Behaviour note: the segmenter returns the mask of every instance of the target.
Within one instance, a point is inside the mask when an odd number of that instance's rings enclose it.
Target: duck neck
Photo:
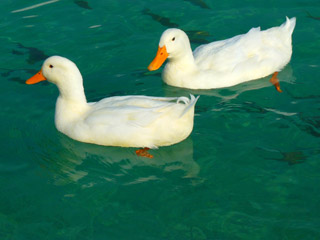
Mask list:
[[[82,82],[83,82],[82,79],[81,75],[74,79],[69,78],[68,81],[64,81],[63,84],[57,84],[60,93],[59,98],[67,102],[79,105],[87,105],[87,102]]]
[[[55,124],[58,130],[68,135],[68,129],[70,129],[70,126],[73,126],[75,122],[79,121],[85,114],[90,108],[85,96],[84,89],[82,83],[82,77],[80,80],[78,77],[77,81],[67,81],[63,83],[63,86],[58,86],[60,93],[56,103],[55,120]],[[72,79],[67,79],[70,80]]]
[[[187,69],[191,71],[192,71],[197,68],[193,55],[191,48],[189,48],[189,49],[178,54],[173,57],[171,57],[169,61],[173,64],[180,69]]]

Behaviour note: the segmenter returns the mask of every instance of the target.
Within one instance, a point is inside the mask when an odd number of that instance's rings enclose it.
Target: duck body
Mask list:
[[[44,63],[40,74],[47,80],[54,83],[58,86],[60,94],[56,102],[55,121],[56,128],[61,132],[73,139],[84,142],[108,146],[133,147],[141,147],[156,148],[160,146],[168,146],[179,142],[187,138],[193,129],[194,109],[197,99],[191,95],[190,99],[186,97],[169,98],[161,97],[135,96],[119,96],[106,98],[96,102],[87,103],[83,87],[81,74],[75,64],[64,57],[54,56],[47,59]],[[32,77],[26,82],[30,84],[35,83]]]
[[[191,100],[185,97],[175,98],[162,98],[142,96],[128,96],[122,97],[118,96],[104,99],[98,102],[88,103],[85,111],[79,110],[84,108],[74,108],[68,103],[58,98],[56,106],[55,123],[57,129],[71,138],[83,142],[91,143],[108,146],[135,147],[141,147],[156,148],[160,146],[168,146],[179,142],[188,137],[193,128],[194,106],[196,99],[191,95]]]
[[[292,53],[292,33],[294,29],[296,20],[295,18],[288,19],[280,27],[275,27],[262,31],[258,28],[252,28],[248,33],[236,36],[229,39],[214,42],[200,46],[192,52],[189,40],[187,36],[182,30],[176,29],[168,29],[162,35],[160,40],[158,53],[161,54],[161,49],[165,48],[166,53],[169,60],[162,73],[163,81],[169,85],[186,88],[195,89],[207,89],[229,87],[244,82],[264,77],[279,71],[290,61]],[[149,66],[149,70],[155,70],[160,67],[163,62],[158,62],[157,56]]]

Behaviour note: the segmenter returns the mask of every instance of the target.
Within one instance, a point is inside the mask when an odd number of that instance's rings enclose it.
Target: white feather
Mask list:
[[[47,80],[57,85],[60,92],[56,105],[55,122],[57,129],[68,136],[78,141],[110,146],[133,147],[143,147],[156,148],[159,146],[165,146],[177,143],[188,137],[193,128],[195,97],[191,95],[191,100],[185,97],[174,98],[139,96],[122,96],[106,98],[94,103],[87,103],[82,83],[82,77],[76,65],[64,57],[54,56],[47,59],[42,66],[42,71]]]
[[[229,39],[214,42],[200,46],[192,53],[189,40],[187,36],[182,30],[176,29],[168,29],[162,34],[159,45],[160,47],[165,46],[167,51],[169,60],[164,69],[162,75],[164,82],[172,86],[196,89],[206,89],[227,87],[251,80],[264,77],[282,69],[291,60],[292,50],[291,36],[295,26],[296,18],[287,18],[285,23],[280,26],[261,31],[260,27],[251,29],[248,33],[236,36]]]

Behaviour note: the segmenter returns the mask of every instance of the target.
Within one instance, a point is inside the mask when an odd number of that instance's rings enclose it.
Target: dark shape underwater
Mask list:
[[[161,16],[151,12],[151,10],[147,8],[146,8],[141,12],[145,15],[148,15],[152,17],[152,19],[156,21],[162,25],[163,26],[171,28],[177,28],[178,26],[178,24],[171,22],[171,20],[169,18]]]
[[[17,43],[18,48],[27,50],[28,52],[28,57],[27,61],[29,64],[33,64],[39,61],[42,61],[50,56],[47,55],[42,51],[36,48],[32,47],[26,47],[20,43]],[[18,55],[23,55],[25,54],[24,51],[20,51],[13,49],[12,52],[13,54]]]
[[[274,151],[267,150],[259,147],[255,150],[258,150],[259,155],[260,155],[264,156],[262,157],[269,160],[275,160],[281,162],[287,163],[289,165],[293,165],[303,163],[307,160],[307,158],[303,151],[291,151],[287,152],[272,150]],[[280,153],[280,157],[279,155]]]
[[[19,76],[24,75],[25,75],[25,72],[28,76],[36,74],[38,72],[34,69],[8,69],[0,68],[1,76],[6,78],[10,81],[16,82],[20,84],[25,84],[26,79]],[[47,81],[42,82],[49,85],[47,82]],[[24,72],[23,74],[20,72]]]
[[[161,16],[152,12],[150,9],[146,8],[141,12],[145,15],[151,16],[153,20],[154,20],[162,25],[162,26],[170,28],[179,28],[179,25],[171,21],[169,18]],[[207,40],[208,39],[203,38],[211,35],[207,32],[205,31],[191,30],[189,31],[185,31],[188,36],[191,43],[200,44],[206,44],[211,42]]]
[[[206,37],[211,35],[208,32],[204,31],[198,31],[192,30],[190,31],[185,31],[188,36],[191,43],[200,44],[207,44],[211,42],[212,41],[207,40],[206,38],[202,38],[202,37]]]
[[[315,20],[320,20],[320,17],[316,17],[311,15],[310,13],[306,11],[307,15],[307,17]]]
[[[290,165],[299,164],[297,163],[302,163],[306,160],[306,156],[300,151],[296,151],[294,152],[279,152],[282,154],[282,158],[278,159],[274,159],[276,160],[286,162]]]
[[[187,1],[193,4],[194,5],[198,6],[205,9],[210,9],[210,7],[202,0],[185,0],[183,1]]]
[[[79,0],[75,0],[74,3],[78,5],[78,6],[82,8],[91,10],[92,9],[89,5],[87,1]]]

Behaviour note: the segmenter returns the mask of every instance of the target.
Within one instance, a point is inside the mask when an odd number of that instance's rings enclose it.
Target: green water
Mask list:
[[[183,0],[165,0],[49,1],[42,2],[34,0],[9,0],[0,2],[0,50],[1,109],[0,113],[1,145],[0,172],[0,239],[164,239],[291,239],[320,239],[320,140],[320,94],[319,90],[320,72],[320,0],[235,1]],[[278,93],[266,78],[225,89],[191,92],[201,96],[197,104],[194,130],[188,139],[176,145],[149,151],[154,155],[153,159],[137,157],[133,148],[104,147],[73,141],[56,130],[54,124],[54,108],[58,91],[54,85],[45,83],[29,86],[23,82],[38,71],[46,57],[52,55],[65,56],[76,63],[83,75],[87,98],[90,102],[113,95],[141,94],[159,96],[188,96],[189,90],[174,88],[161,83],[160,71],[147,72],[146,68],[155,55],[160,35],[166,28],[176,26],[188,32],[194,48],[201,43],[228,38],[246,32],[252,27],[260,26],[265,29],[285,22],[285,16],[298,18],[293,37],[293,54],[291,62],[279,75],[283,93]]]

